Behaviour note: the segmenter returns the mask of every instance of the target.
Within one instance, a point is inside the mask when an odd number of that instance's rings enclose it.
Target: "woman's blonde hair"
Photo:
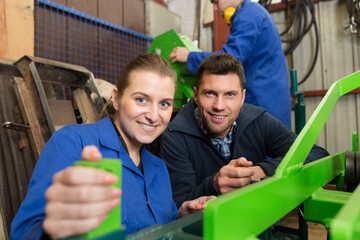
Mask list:
[[[143,54],[137,56],[131,60],[121,72],[118,80],[116,85],[117,91],[117,99],[121,98],[125,90],[130,84],[130,76],[132,72],[142,71],[155,73],[162,77],[169,77],[174,80],[175,88],[176,86],[177,76],[175,71],[169,64],[168,62],[158,55],[154,54]],[[111,100],[110,99],[106,105],[106,109],[108,114],[110,118],[114,120],[116,116],[116,111],[114,108]]]

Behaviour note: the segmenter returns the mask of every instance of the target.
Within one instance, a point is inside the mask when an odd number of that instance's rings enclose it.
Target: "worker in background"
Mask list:
[[[245,88],[247,92],[245,102],[258,106],[264,107],[267,111],[280,120],[291,130],[291,103],[287,67],[279,33],[277,28],[270,14],[261,5],[250,0],[210,0],[214,5],[214,10],[220,15],[224,17],[224,12],[231,11],[235,13],[229,18],[229,24],[231,25],[230,34],[227,42],[219,53],[228,53],[234,56],[241,62],[244,67],[246,80]],[[186,48],[180,47],[176,47],[170,55],[171,62],[187,62],[187,69],[191,72],[196,73],[198,67],[203,59],[213,53],[205,52],[189,52]]]
[[[88,232],[98,226],[106,217],[110,210],[120,203],[118,198],[121,194],[120,190],[110,185],[118,181],[117,176],[108,172],[87,167],[73,166],[74,162],[81,159],[95,161],[103,158],[114,158],[122,161],[122,193],[121,218],[127,234],[137,231],[155,224],[164,224],[205,207],[206,201],[212,197],[205,197],[187,202],[178,210],[172,198],[172,192],[168,172],[164,162],[148,152],[144,144],[150,143],[162,133],[171,118],[176,84],[176,74],[169,64],[159,56],[151,54],[137,56],[131,61],[122,72],[116,87],[112,93],[112,104],[110,117],[105,118],[96,123],[66,126],[55,132],[44,148],[34,170],[26,197],[12,223],[11,230],[11,239],[57,239]]]
[[[161,136],[160,153],[168,168],[175,202],[179,207],[185,201],[201,196],[224,194],[247,185],[253,180],[259,180],[266,176],[272,176],[297,136],[292,132],[279,120],[271,115],[263,108],[244,103],[246,91],[244,87],[246,83],[242,64],[233,56],[226,53],[209,55],[199,66],[194,89],[194,97],[180,110]],[[306,163],[325,157],[329,154],[326,150],[318,146],[314,145],[305,162]]]

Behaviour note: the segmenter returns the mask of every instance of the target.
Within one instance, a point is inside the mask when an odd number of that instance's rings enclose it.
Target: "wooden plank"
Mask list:
[[[8,235],[5,235],[4,222],[3,220],[4,216],[3,212],[1,210],[0,213],[0,239],[7,239],[8,237]]]
[[[73,91],[73,96],[80,113],[82,119],[82,123],[93,123],[98,121],[97,115],[94,108],[92,103],[91,102],[84,89],[80,88],[78,88]]]
[[[67,6],[67,0],[50,0],[53,2],[60,4],[64,6]]]
[[[48,100],[50,111],[53,121],[55,127],[55,131],[66,125],[73,124],[77,124],[76,119],[74,113],[74,109],[73,109],[71,101],[67,100],[58,100],[52,99],[54,100]]]
[[[95,17],[99,16],[97,14],[97,0],[67,0],[67,6],[76,10],[90,15]]]
[[[116,0],[118,1],[110,0],[101,0],[100,2],[99,0],[98,11],[98,17],[104,20],[115,24],[121,26],[123,26],[123,21],[124,23],[123,16],[123,0]]]
[[[7,57],[7,39],[6,28],[5,5],[5,1],[1,0],[0,3],[0,47],[0,57],[5,58]]]
[[[2,217],[5,235],[8,235],[10,230],[10,224],[26,194],[28,183],[34,167],[34,161],[27,135],[25,132],[15,131],[11,129],[0,127],[0,210]],[[12,78],[8,76],[0,76],[0,123],[9,122],[23,124],[23,120],[19,109],[18,104],[11,81]],[[0,239],[2,239],[0,233]]]
[[[145,21],[145,4],[143,0],[124,0],[123,13],[123,17],[124,15],[123,21],[124,27],[132,30],[142,34],[146,34]]]
[[[14,77],[13,80],[15,93],[24,119],[25,123],[30,126],[29,134],[30,132],[30,141],[36,160],[38,158],[46,142],[51,136],[50,131],[48,128],[47,122],[44,116],[41,117],[42,110],[40,100],[35,94],[33,90],[37,89],[34,82],[30,83],[26,83],[23,78]]]
[[[6,0],[5,3],[6,8],[5,12],[6,20],[7,51],[7,58],[12,59],[18,59],[24,55],[34,55],[34,15],[34,1],[25,0],[21,0],[13,1]]]
[[[4,223],[4,231],[9,232],[10,228],[10,223],[15,214],[17,209],[21,202],[19,193],[17,190],[17,182],[13,159],[11,152],[11,148],[8,136],[6,130],[0,126],[0,205],[2,216]],[[2,98],[5,97],[4,94],[7,89],[5,89],[6,82],[9,79],[5,77],[0,77],[0,93]],[[0,100],[1,105],[0,118],[0,122],[1,124],[7,120],[3,115],[5,105],[3,105],[3,100]],[[8,186],[13,186],[14,188],[12,189]]]

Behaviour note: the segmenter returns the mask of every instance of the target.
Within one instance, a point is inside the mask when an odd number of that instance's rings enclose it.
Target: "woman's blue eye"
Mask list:
[[[169,107],[169,103],[165,102],[161,103],[160,102],[161,107],[165,107],[163,108]]]
[[[147,101],[143,98],[137,98],[136,100],[140,103],[145,103]]]

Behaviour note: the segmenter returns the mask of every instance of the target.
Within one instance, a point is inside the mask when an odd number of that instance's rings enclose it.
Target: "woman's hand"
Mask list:
[[[119,197],[122,191],[110,185],[118,181],[118,177],[108,172],[89,167],[73,166],[65,169],[55,174],[53,178],[53,183],[47,190],[45,195],[47,202],[45,210],[46,215],[43,226],[44,231],[53,238],[62,238],[87,232],[97,227],[107,216],[112,209],[119,204]],[[95,161],[100,160],[102,156],[99,150],[94,146],[86,146],[82,152],[82,160]]]
[[[203,209],[206,207],[207,200],[208,201],[217,197],[213,196],[203,196],[193,200],[189,201],[185,201],[181,206],[178,211],[177,218],[183,217],[190,214]]]

